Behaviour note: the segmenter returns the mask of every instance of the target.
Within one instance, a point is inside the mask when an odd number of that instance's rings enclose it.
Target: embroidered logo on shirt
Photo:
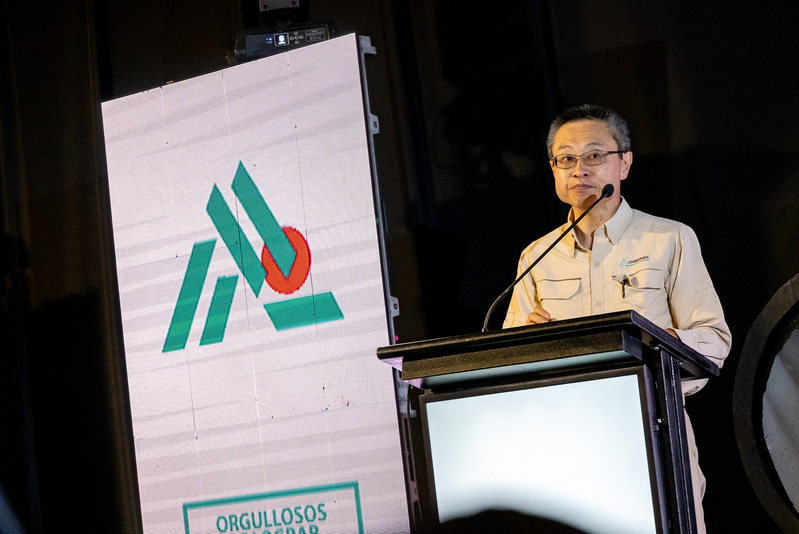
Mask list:
[[[627,267],[632,266],[640,262],[645,261],[649,261],[649,256],[643,256],[633,260],[629,260],[623,259],[622,260],[619,266],[622,267]]]

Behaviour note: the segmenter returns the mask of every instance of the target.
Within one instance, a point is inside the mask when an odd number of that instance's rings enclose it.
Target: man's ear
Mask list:
[[[621,170],[620,181],[626,179],[633,161],[633,152],[629,151],[622,154],[622,166]]]

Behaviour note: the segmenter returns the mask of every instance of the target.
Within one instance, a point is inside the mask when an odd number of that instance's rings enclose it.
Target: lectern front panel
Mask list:
[[[472,389],[467,392],[424,395],[421,404],[431,484],[439,521],[468,516],[489,509],[508,509],[557,520],[589,532],[660,533],[657,481],[646,397],[645,371],[638,369],[597,373],[569,378],[569,382],[554,380],[509,386]]]

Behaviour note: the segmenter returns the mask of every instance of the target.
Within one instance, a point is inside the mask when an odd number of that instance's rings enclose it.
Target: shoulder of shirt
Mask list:
[[[693,230],[687,224],[677,221],[649,214],[632,208],[632,215],[628,225],[632,226],[647,227],[652,229],[667,230],[674,232],[678,232],[682,233],[687,231],[693,234]]]
[[[567,222],[531,243],[522,251],[521,256],[523,258],[533,253],[537,248],[541,247],[540,251],[544,250],[548,247],[569,227],[570,223]]]

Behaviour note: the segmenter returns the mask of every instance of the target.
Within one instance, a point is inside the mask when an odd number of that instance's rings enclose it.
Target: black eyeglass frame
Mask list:
[[[557,168],[562,169],[570,169],[577,165],[578,160],[589,154],[604,154],[602,161],[596,162],[592,162],[588,159],[582,159],[588,166],[597,166],[603,164],[606,160],[608,155],[613,154],[622,154],[630,151],[627,150],[607,151],[603,150],[591,150],[579,155],[571,154],[560,154],[549,159],[550,163]],[[575,158],[573,164],[569,166],[562,166],[558,165],[557,158],[563,157],[566,156],[570,156]]]

